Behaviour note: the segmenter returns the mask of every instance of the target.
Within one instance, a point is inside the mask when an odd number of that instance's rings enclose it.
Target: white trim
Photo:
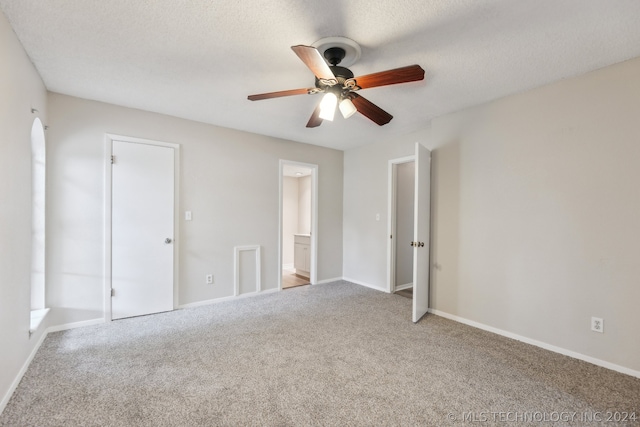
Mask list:
[[[285,165],[291,165],[311,169],[311,216],[310,247],[311,251],[310,258],[310,275],[309,280],[312,285],[317,284],[317,266],[318,224],[318,174],[319,166],[316,164],[305,163],[296,161],[281,159],[279,161],[279,204],[278,208],[279,212],[278,227],[278,265],[282,265],[283,251],[282,233],[283,229],[283,173]],[[277,285],[278,283],[278,290],[282,290],[282,272],[278,269]]]
[[[50,310],[50,308],[43,308],[45,309],[30,310],[30,327],[29,332],[30,336],[37,331],[38,327],[40,326]]]
[[[395,291],[405,290],[406,289],[413,288],[413,282],[412,282],[410,283],[409,283],[398,286],[395,287]]]
[[[342,280],[356,284],[362,286],[373,289],[379,291],[387,293],[387,289],[364,282],[359,281],[351,278],[343,277]]]
[[[271,289],[263,290],[259,292],[247,293],[236,296],[230,296],[207,300],[184,304],[177,307],[179,309],[187,309],[210,305],[229,301],[262,295],[272,293],[278,292],[278,289]]]
[[[259,292],[249,293],[242,294],[237,296],[230,296],[201,301],[179,305],[177,308],[182,309],[204,306],[226,301],[242,298],[255,296],[261,294],[276,292],[281,291],[275,288],[273,289],[269,289],[263,290]],[[353,281],[345,279],[342,277],[336,277],[317,281],[315,285],[327,284],[328,283],[338,282],[344,280],[348,281],[353,282]],[[380,290],[380,288],[374,288],[372,289]]]
[[[112,269],[112,235],[111,231],[112,219],[112,168],[111,159],[113,147],[113,141],[118,141],[166,147],[174,149],[174,225],[173,248],[174,252],[173,285],[173,308],[176,309],[179,296],[179,287],[180,219],[180,148],[179,144],[119,135],[109,133],[105,133],[104,156],[104,208],[103,239],[104,243],[103,264],[103,301],[104,321],[112,321],[111,291],[112,283],[111,273]]]
[[[318,223],[318,165],[314,165],[312,168],[311,181],[312,192],[311,201],[311,228],[310,232],[311,248],[310,271],[311,275],[310,280],[310,284],[316,284],[317,280],[317,275],[318,267],[317,269]]]
[[[27,370],[34,357],[44,340],[47,335],[47,331],[45,331],[40,338],[36,344],[26,360],[8,389],[5,395],[0,403],[0,413],[2,413],[9,401],[20,382]]]
[[[602,367],[628,375],[640,378],[640,372],[632,369],[609,362],[589,356],[553,345],[490,326],[471,320],[434,309],[429,309],[429,313],[480,329],[522,342],[557,353],[577,359]]]
[[[330,283],[343,280],[347,280],[342,278],[344,277],[337,277],[335,278],[325,279],[318,281],[315,283],[316,285]]]
[[[19,384],[31,363],[48,334],[48,333],[85,326],[97,324],[105,322],[105,319],[94,319],[92,320],[54,326],[47,328],[43,333],[27,358],[2,399],[0,402],[0,414],[2,413]]]
[[[282,236],[283,232],[283,177],[283,160],[280,158],[278,172],[279,172],[278,181],[278,187],[279,191],[278,200],[278,253],[278,265],[283,265],[283,240]],[[282,289],[282,270],[278,270],[277,282],[277,288],[280,292]]]
[[[240,296],[240,266],[239,257],[241,251],[255,251],[256,275],[255,279],[256,281],[256,293],[261,292],[261,265],[260,261],[261,257],[260,252],[260,245],[249,245],[245,246],[234,246],[234,296]]]
[[[46,332],[46,333],[55,332],[72,329],[83,327],[91,326],[104,323],[107,321],[103,318],[97,318],[99,319],[94,319],[83,321],[76,322],[53,326],[49,327]]]
[[[104,258],[103,263],[103,314],[106,321],[112,321],[112,301],[111,297],[112,271],[112,238],[111,228],[112,218],[112,177],[111,156],[112,154],[114,135],[105,134],[104,155],[104,199],[103,206],[104,210],[103,235],[104,248],[103,253]]]
[[[388,160],[388,220],[387,235],[392,236],[396,235],[396,195],[397,165],[411,162],[415,162],[415,155]],[[395,259],[396,257],[394,239],[390,237],[387,241],[387,283],[386,292],[391,293],[401,288],[395,287]]]

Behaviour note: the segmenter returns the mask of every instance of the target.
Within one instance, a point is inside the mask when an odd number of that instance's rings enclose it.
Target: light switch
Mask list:
[[[376,215],[376,221],[379,221],[380,219],[380,215],[378,212]]]
[[[185,220],[187,221],[191,221],[192,219],[192,212],[190,211],[185,211]]]

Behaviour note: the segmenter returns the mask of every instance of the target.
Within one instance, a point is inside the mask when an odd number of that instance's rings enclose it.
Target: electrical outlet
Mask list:
[[[604,326],[604,322],[602,318],[592,317],[591,320],[591,330],[596,332],[603,333]]]
[[[207,274],[206,277],[206,284],[212,284],[214,283],[214,279],[212,274]]]

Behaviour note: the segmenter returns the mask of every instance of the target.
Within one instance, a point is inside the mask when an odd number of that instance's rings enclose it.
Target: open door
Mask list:
[[[413,247],[413,313],[412,318],[413,322],[417,322],[427,313],[429,306],[430,234],[430,180],[431,154],[429,150],[420,143],[416,143],[415,164],[414,239],[411,243]]]

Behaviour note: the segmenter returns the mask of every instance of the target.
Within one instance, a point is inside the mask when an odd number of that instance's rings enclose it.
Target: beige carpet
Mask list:
[[[587,426],[640,425],[640,422],[606,422],[606,413],[640,412],[640,380],[431,315],[414,325],[411,321],[411,300],[343,282],[330,284],[302,287],[261,296],[50,334],[46,339],[0,419],[0,425],[25,426],[290,426],[323,425],[331,426],[562,425]]]

